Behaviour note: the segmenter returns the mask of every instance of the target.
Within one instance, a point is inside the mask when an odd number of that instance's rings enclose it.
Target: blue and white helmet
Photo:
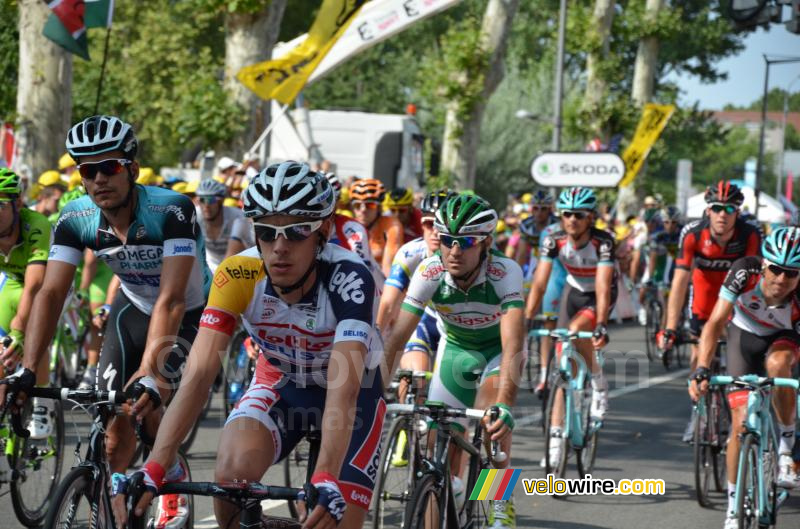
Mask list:
[[[557,209],[564,211],[585,210],[594,211],[597,205],[597,199],[593,190],[585,187],[573,187],[563,190],[558,198]]]
[[[74,125],[68,132],[66,140],[66,148],[69,154],[77,161],[82,157],[118,150],[122,152],[127,159],[133,160],[137,153],[138,143],[131,125],[115,117],[99,115],[90,117]]]
[[[554,200],[552,195],[548,191],[541,189],[537,189],[533,194],[531,200],[531,204],[541,205],[552,206]]]
[[[800,269],[800,228],[796,227],[781,227],[772,231],[762,244],[762,255],[767,261],[786,268]]]
[[[325,175],[311,170],[307,164],[290,161],[271,165],[254,177],[242,194],[244,216],[249,218],[283,214],[320,219],[325,219],[333,214],[335,206],[334,190]]]
[[[196,196],[201,197],[225,197],[227,193],[227,189],[225,185],[213,179],[204,179],[199,184],[195,192]]]

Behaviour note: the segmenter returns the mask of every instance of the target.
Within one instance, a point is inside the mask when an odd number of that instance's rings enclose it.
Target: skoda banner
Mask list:
[[[531,173],[534,180],[540,185],[548,187],[583,186],[592,187],[616,187],[625,174],[625,164],[618,154],[603,152],[561,152],[559,153],[545,153],[538,156],[532,161]]]

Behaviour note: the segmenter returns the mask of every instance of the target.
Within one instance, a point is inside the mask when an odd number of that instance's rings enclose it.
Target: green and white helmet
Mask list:
[[[434,225],[439,232],[450,235],[493,235],[498,221],[498,215],[486,200],[476,195],[463,192],[448,198],[436,211]]]
[[[6,168],[0,168],[0,193],[12,195],[17,195],[21,194],[21,185],[19,176],[11,170]]]

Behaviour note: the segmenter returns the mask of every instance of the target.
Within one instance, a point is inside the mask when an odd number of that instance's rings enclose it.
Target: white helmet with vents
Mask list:
[[[289,161],[278,164],[274,164],[266,168],[253,178],[242,194],[244,213],[246,217],[258,217],[283,214],[318,219],[328,218],[334,212],[335,202],[333,188],[324,174],[312,171],[307,164]]]

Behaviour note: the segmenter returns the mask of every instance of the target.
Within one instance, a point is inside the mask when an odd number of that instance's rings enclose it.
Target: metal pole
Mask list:
[[[785,146],[786,142],[785,140],[788,110],[788,98],[795,83],[800,80],[800,76],[798,76],[790,83],[784,95],[784,99],[782,123],[782,138],[781,155],[779,161],[779,170],[778,174],[779,190],[780,188],[785,168]]]
[[[759,202],[760,194],[758,186],[763,174],[763,161],[765,142],[765,137],[767,113],[767,103],[769,80],[769,72],[771,61],[764,54],[765,66],[765,74],[762,106],[761,127],[760,132],[759,147],[757,160],[756,175],[754,187],[755,204],[754,215],[757,222],[758,220]]]
[[[554,98],[554,107],[552,149],[555,152],[559,152],[561,148],[562,116],[563,84],[563,75],[565,48],[565,40],[567,9],[567,0],[560,0],[559,22],[556,67]]]

